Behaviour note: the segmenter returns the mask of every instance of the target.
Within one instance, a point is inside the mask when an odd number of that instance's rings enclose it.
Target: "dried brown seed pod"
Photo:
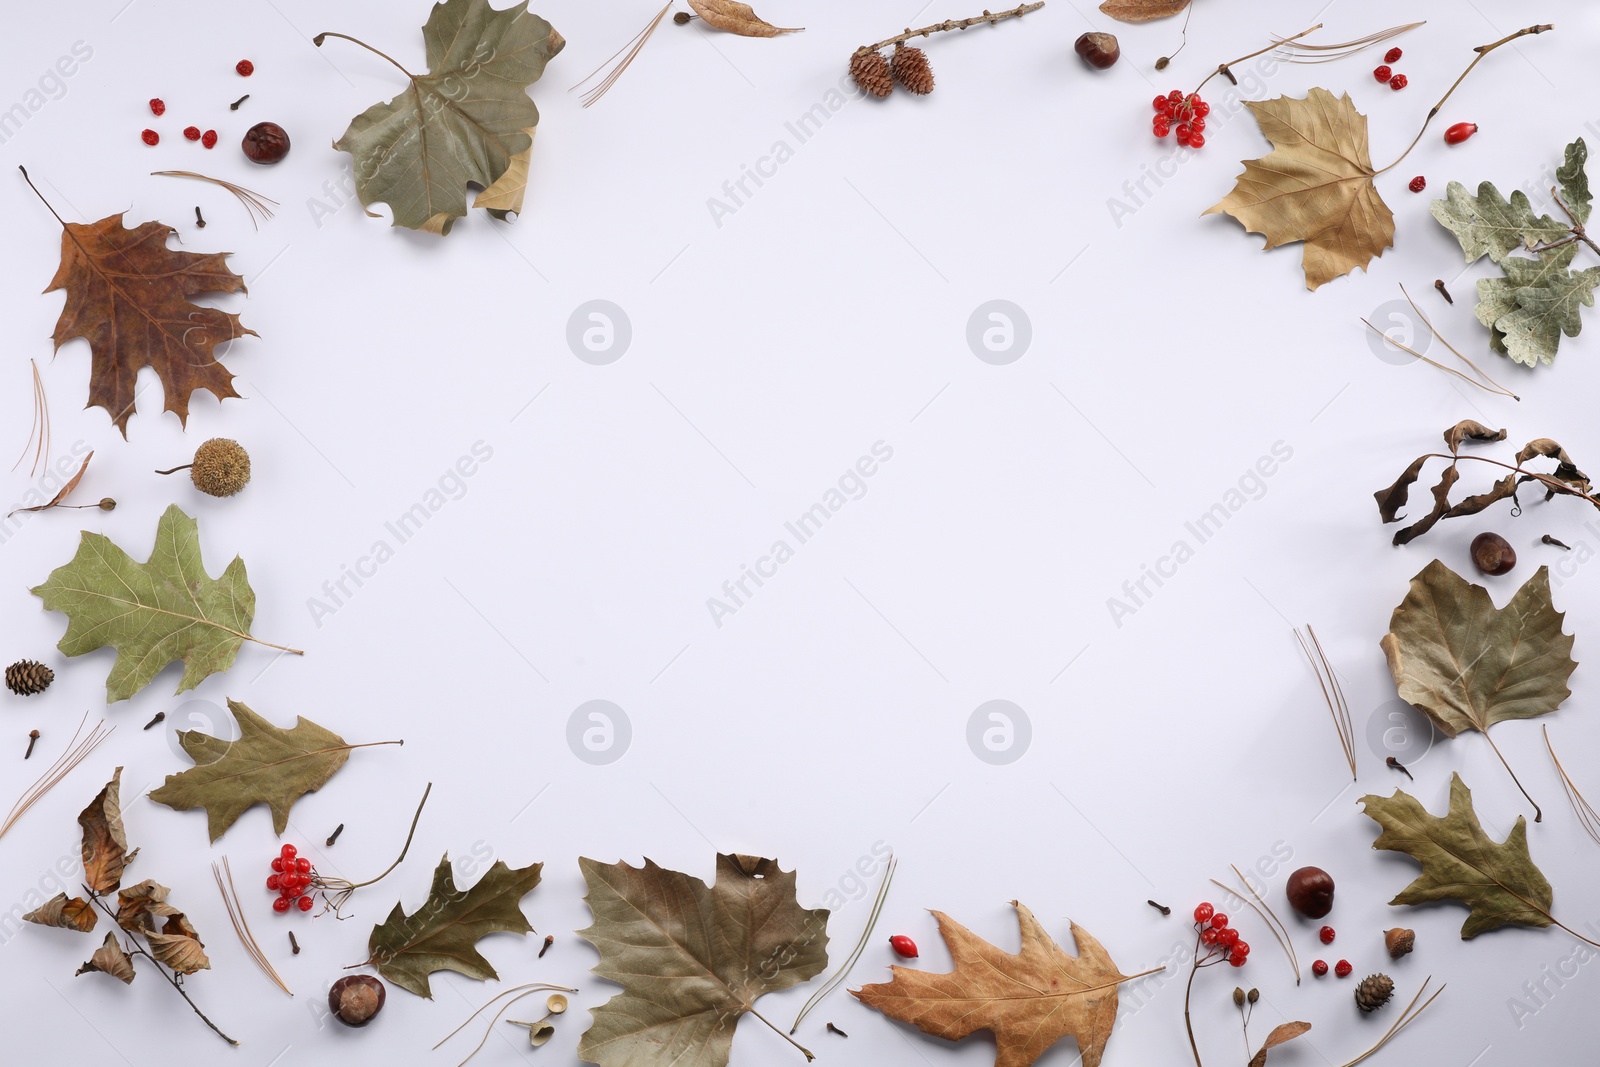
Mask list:
[[[337,980],[330,989],[328,999],[330,1010],[336,1019],[348,1026],[355,1027],[364,1027],[381,1011],[386,999],[386,990],[380,979],[367,975],[348,975]]]
[[[1312,919],[1321,919],[1331,911],[1334,897],[1334,881],[1326,871],[1314,866],[1307,866],[1296,870],[1289,877],[1286,884],[1286,896],[1291,906],[1304,917]]]
[[[1499,535],[1491,532],[1484,532],[1476,536],[1471,543],[1470,552],[1474,564],[1482,573],[1494,576],[1503,575],[1514,569],[1517,559],[1516,552],[1506,539]]]
[[[1120,45],[1115,35],[1103,32],[1091,31],[1083,34],[1076,40],[1074,48],[1077,54],[1089,65],[1097,69],[1105,69],[1115,64],[1120,57]]]
[[[226,497],[236,494],[249,483],[251,472],[250,458],[245,449],[234,440],[214,437],[197,448],[193,462],[156,473],[165,475],[186,469],[190,470],[192,483],[203,492],[216,497]]]
[[[1413,951],[1415,935],[1413,930],[1406,928],[1393,928],[1385,932],[1384,939],[1386,948],[1391,958],[1397,960]]]
[[[893,78],[889,63],[880,53],[873,51],[864,51],[853,54],[850,63],[850,73],[857,86],[869,95],[880,98],[887,97],[893,90]]]

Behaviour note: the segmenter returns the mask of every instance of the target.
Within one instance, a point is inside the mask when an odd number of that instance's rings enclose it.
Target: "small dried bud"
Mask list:
[[[1154,66],[1157,71],[1165,70],[1170,63],[1170,57],[1162,56],[1156,61]]]
[[[1253,987],[1247,992],[1247,1002],[1253,1005],[1259,1001],[1259,993],[1258,989]]]
[[[1232,994],[1235,1005],[1241,1008],[1246,1004],[1246,995],[1245,990],[1240,987],[1235,987]]]
[[[111,511],[115,509],[117,503],[114,499],[107,497],[100,500],[97,506],[101,511]]]
[[[674,23],[680,25],[686,25],[692,20],[693,16],[687,12],[676,12],[673,17]]]

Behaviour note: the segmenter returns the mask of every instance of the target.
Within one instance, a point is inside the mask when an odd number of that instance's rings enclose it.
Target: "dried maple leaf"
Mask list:
[[[547,21],[528,12],[526,0],[506,10],[495,10],[484,0],[448,0],[436,4],[422,29],[429,74],[417,76],[394,63],[411,81],[405,92],[356,116],[334,147],[351,155],[357,194],[362,204],[388,203],[396,225],[444,235],[465,212],[468,183],[491,190],[515,164],[524,168],[540,113],[525,91],[566,43]],[[344,34],[324,33],[314,39],[318,46],[331,36],[368,46]],[[486,204],[498,212],[513,210],[493,197]]]
[[[75,976],[93,972],[106,973],[127,984],[131,984],[135,976],[131,958],[117,941],[114,933],[108,933],[102,946],[75,972]]]
[[[106,894],[118,888],[128,860],[128,846],[120,806],[120,776],[123,768],[117,767],[112,778],[77,818],[82,831],[81,853],[85,874],[85,883],[95,894]]]
[[[23,915],[23,920],[45,926],[85,932],[93,931],[97,923],[98,915],[91,903],[81,898],[76,897],[69,899],[64,892],[59,893],[36,909]]]
[[[718,854],[716,883],[711,886],[688,874],[664,869],[646,858],[643,868],[579,858],[594,922],[578,934],[595,945],[601,958],[593,973],[623,986],[623,991],[592,1012],[593,1022],[580,1041],[577,1054],[587,1061],[611,1067],[671,1062],[676,1067],[724,1067],[739,1018],[748,1012],[772,1027],[753,1007],[758,997],[811,979],[826,966],[827,909],[804,910],[797,903],[795,873],[783,871],[773,859]]]
[[[689,5],[706,23],[714,28],[742,36],[768,38],[788,33],[799,32],[800,28],[781,28],[766,22],[757,16],[751,6],[736,0],[688,0]]]
[[[291,729],[278,728],[241,703],[230,699],[227,705],[240,727],[240,738],[230,741],[193,730],[178,732],[179,743],[196,766],[167,777],[163,785],[149,794],[150,799],[178,810],[207,809],[209,839],[214,842],[252,805],[263,802],[271,808],[275,833],[283,834],[292,805],[304,794],[322,788],[347,761],[350,749],[397,742],[379,742],[353,746],[327,729],[300,716]]]
[[[408,916],[398,901],[386,920],[373,928],[369,938],[369,958],[365,963],[375,966],[383,977],[417,995],[432,998],[429,974],[446,969],[480,980],[498,978],[496,970],[475,946],[481,938],[497,932],[525,934],[533,930],[520,908],[520,900],[540,883],[542,864],[537,863],[515,870],[499,859],[470,889],[460,890],[456,885],[447,853],[436,869],[428,902]]]
[[[76,556],[31,591],[43,600],[45,609],[65,612],[70,623],[57,648],[68,656],[79,656],[110,645],[120,652],[107,680],[107,702],[131,698],[172,661],[182,661],[186,668],[176,692],[192,689],[209,675],[230,668],[245,639],[299,655],[298,651],[260,641],[248,633],[256,602],[242,559],[235,557],[218,580],[205,573],[199,545],[197,522],[172,504],[160,518],[150,560],[139,564],[102,534],[83,531]]]
[[[1137,23],[1167,17],[1181,12],[1189,6],[1190,0],[1106,0],[1098,7],[1102,13],[1124,22]]]
[[[1431,815],[1416,798],[1398,789],[1389,799],[1370,794],[1360,799],[1364,812],[1383,828],[1373,848],[1405,853],[1420,862],[1423,872],[1389,903],[1396,906],[1455,900],[1471,910],[1460,932],[1463,940],[1504,925],[1551,926],[1555,921],[1549,910],[1553,902],[1553,889],[1532,860],[1528,849],[1525,818],[1519,816],[1506,840],[1497,844],[1484,832],[1472,806],[1471,792],[1458,774],[1452,773],[1448,811],[1444,818]]]
[[[1355,108],[1348,94],[1336,98],[1324,88],[1311,88],[1305,98],[1280,97],[1265,101],[1245,101],[1274,150],[1268,156],[1244,162],[1245,168],[1231,193],[1203,214],[1223,212],[1236,218],[1249,231],[1266,235],[1266,249],[1303,241],[1303,269],[1308,290],[1369,264],[1392,244],[1394,217],[1373,186],[1376,173],[1370,160],[1366,119]]]
[[[1049,936],[1028,908],[1013,900],[1021,933],[1021,951],[1013,955],[986,941],[941,912],[933,912],[956,965],[950,973],[937,974],[896,966],[892,982],[863,987],[852,995],[889,1017],[914,1024],[925,1033],[955,1042],[979,1030],[989,1030],[996,1040],[996,1067],[1029,1067],[1063,1036],[1075,1037],[1084,1067],[1098,1067],[1115,1024],[1118,1001],[1117,985],[1139,975],[1121,975],[1103,945],[1075,923],[1070,926],[1080,955],[1069,955]]]

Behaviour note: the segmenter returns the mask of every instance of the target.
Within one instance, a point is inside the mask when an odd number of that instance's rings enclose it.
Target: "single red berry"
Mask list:
[[[1197,113],[1189,122],[1192,132],[1198,133],[1204,130],[1206,125],[1205,119]]]
[[[185,138],[191,141],[198,141],[201,136],[201,132],[196,126],[189,126],[184,129],[183,134]],[[292,846],[286,846],[286,848],[292,848]]]
[[[273,872],[280,873],[283,871],[284,867],[281,857],[276,857],[271,862],[271,868]]]
[[[1163,121],[1158,121],[1152,124],[1152,132],[1155,137],[1159,139],[1166,138],[1170,132],[1170,125]]]
[[[279,893],[281,897],[292,899],[294,897],[298,895],[298,891],[294,885],[280,880],[279,889]]]
[[[1384,57],[1385,62],[1391,64],[1397,62],[1403,55],[1402,49],[1398,47],[1393,47],[1387,51]]]
[[[266,880],[266,888],[269,890],[279,890],[281,883],[281,876],[277,874],[273,874],[268,876]]]
[[[1313,975],[1319,978],[1324,976],[1328,973],[1329,967],[1327,963],[1323,960],[1318,959],[1313,962],[1311,967]]]
[[[1201,99],[1195,105],[1194,110],[1196,115],[1202,118],[1206,117],[1211,111],[1210,105]]]
[[[1170,109],[1170,103],[1164,94],[1155,96],[1153,103],[1153,109],[1157,112]]]
[[[1408,84],[1408,78],[1403,74],[1396,74],[1389,82],[1390,88],[1395,91],[1399,91],[1405,88]]]
[[[1331,944],[1335,939],[1336,933],[1333,927],[1325,925],[1320,928],[1319,933],[1320,941],[1324,944]]]
[[[1231,949],[1235,946],[1240,943],[1240,936],[1237,930],[1231,927],[1218,930],[1216,937],[1217,943],[1223,947]]]
[[[1391,78],[1393,72],[1390,66],[1386,65],[1380,65],[1374,69],[1373,74],[1376,81],[1381,82],[1388,82]]]
[[[1230,965],[1237,968],[1243,966],[1247,960],[1247,953],[1239,951],[1236,949],[1229,954],[1228,961]]]
[[[291,906],[288,898],[280,897],[274,900],[272,907],[275,912],[280,914],[288,912]]]
[[[1218,944],[1218,931],[1208,926],[1201,931],[1200,936],[1200,941],[1206,945],[1214,945]]]
[[[1174,104],[1180,103],[1185,98],[1182,92],[1178,90],[1172,90],[1167,95],[1168,100]]]
[[[296,861],[296,869],[301,874],[309,874],[312,869],[312,865],[309,859],[300,856]]]
[[[238,75],[245,77],[251,76],[254,72],[254,65],[250,60],[244,59],[237,63],[235,69]]]
[[[1232,947],[1232,951],[1239,952],[1248,955],[1251,951],[1250,946],[1247,942],[1240,940],[1235,943]]]
[[[147,128],[142,131],[141,138],[144,143],[149,146],[156,146],[159,142],[159,135],[156,131]]]
[[[915,943],[908,935],[891,935],[889,942],[894,952],[900,957],[910,959],[917,959],[919,954]]]
[[[1189,145],[1191,148],[1198,149],[1202,148],[1206,143],[1204,135],[1196,127],[1191,134]]]
[[[280,856],[286,861],[292,861],[298,856],[298,849],[293,844],[285,843],[280,850]]]
[[[214,147],[218,140],[218,136],[215,130],[207,130],[203,135],[201,140],[204,147],[210,149]]]
[[[1210,925],[1214,928],[1220,930],[1226,928],[1229,924],[1229,918],[1225,913],[1217,912],[1210,918]]]
[[[1191,128],[1185,123],[1177,125],[1175,132],[1175,138],[1178,144],[1187,146],[1191,143],[1192,132]]]
[[[1412,178],[1408,184],[1408,188],[1414,193],[1421,193],[1426,187],[1426,180],[1424,176],[1419,175]]]
[[[1452,125],[1445,131],[1444,138],[1447,144],[1453,145],[1460,144],[1475,134],[1478,129],[1478,124],[1463,122]]]
[[[299,909],[303,912],[310,911],[314,905],[313,897],[309,896],[303,896],[299,899],[298,904]]]
[[[1341,959],[1335,966],[1335,972],[1338,977],[1343,978],[1348,976],[1353,972],[1353,967],[1348,960]]]
[[[1215,910],[1212,904],[1208,902],[1202,902],[1196,906],[1193,913],[1195,921],[1199,923],[1203,923],[1208,922],[1214,914]]]
[[[162,116],[166,110],[166,106],[163,100],[159,98],[152,98],[149,102],[149,107],[152,113],[158,117]]]

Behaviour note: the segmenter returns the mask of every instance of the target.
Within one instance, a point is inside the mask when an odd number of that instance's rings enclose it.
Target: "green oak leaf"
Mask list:
[[[1453,181],[1448,184],[1445,198],[1432,201],[1431,211],[1436,220],[1456,236],[1468,263],[1475,262],[1486,254],[1497,264],[1503,263],[1512,251],[1562,239],[1570,235],[1569,227],[1548,215],[1535,216],[1527,195],[1514,189],[1508,202],[1490,181],[1481,183],[1475,197],[1461,184]]]
[[[76,556],[31,591],[42,599],[46,610],[66,612],[70,622],[57,647],[67,656],[79,656],[110,645],[119,653],[106,682],[108,703],[131,698],[174,660],[186,665],[176,692],[191,690],[208,676],[231,668],[243,640],[258,641],[248,633],[255,609],[255,596],[247,581],[245,563],[236,556],[219,579],[211,579],[204,570],[196,521],[172,504],[159,519],[151,559],[139,564],[102,534],[83,531]]]
[[[479,939],[496,932],[527,934],[533,929],[520,909],[520,900],[540,883],[542,864],[537,863],[515,870],[499,859],[469,890],[457,888],[447,853],[436,868],[429,898],[417,911],[408,916],[398,901],[386,921],[374,927],[369,937],[369,961],[384,978],[418,995],[431,999],[430,973],[441,970],[454,971],[479,980],[497,979],[497,971],[475,947]]]
[[[1569,268],[1579,247],[1575,242],[1540,254],[1535,260],[1509,256],[1500,265],[1506,276],[1478,280],[1479,303],[1475,312],[1481,323],[1491,327],[1491,348],[1529,367],[1553,363],[1562,334],[1575,337],[1583,328],[1578,306],[1593,307],[1595,287],[1600,284],[1600,266],[1572,272]]]
[[[1460,930],[1463,940],[1505,925],[1546,927],[1555,922],[1549,911],[1553,902],[1553,889],[1532,860],[1527,843],[1525,818],[1519,816],[1505,842],[1495,843],[1484,831],[1472,807],[1471,793],[1458,774],[1452,773],[1448,813],[1443,817],[1432,816],[1417,799],[1398,789],[1389,799],[1370,794],[1360,799],[1364,812],[1383,828],[1372,847],[1405,853],[1420,862],[1423,872],[1389,903],[1394,906],[1456,900],[1471,911]]]
[[[232,742],[189,729],[178,734],[180,744],[196,766],[167,777],[163,785],[149,794],[151,800],[179,810],[206,809],[210,839],[213,843],[252,805],[265,802],[271,809],[275,833],[283,834],[294,801],[326,784],[348,759],[351,745],[327,729],[300,716],[292,729],[278,728],[241,703],[230,699],[228,705],[240,728],[240,737]]]
[[[1566,147],[1563,165],[1556,172],[1563,199],[1579,224],[1585,223],[1589,218],[1592,200],[1585,169],[1587,150],[1585,141],[1580,137]]]
[[[395,225],[447,235],[456,219],[467,214],[466,193],[469,182],[489,190],[532,146],[531,130],[538,124],[539,112],[525,92],[566,43],[547,21],[527,11],[527,0],[505,10],[492,9],[486,0],[446,0],[435,5],[423,30],[429,74],[418,76],[405,71],[411,84],[399,95],[356,116],[334,147],[351,155],[357,194],[364,207],[380,201],[390,205]],[[507,205],[491,203],[499,211]]]

